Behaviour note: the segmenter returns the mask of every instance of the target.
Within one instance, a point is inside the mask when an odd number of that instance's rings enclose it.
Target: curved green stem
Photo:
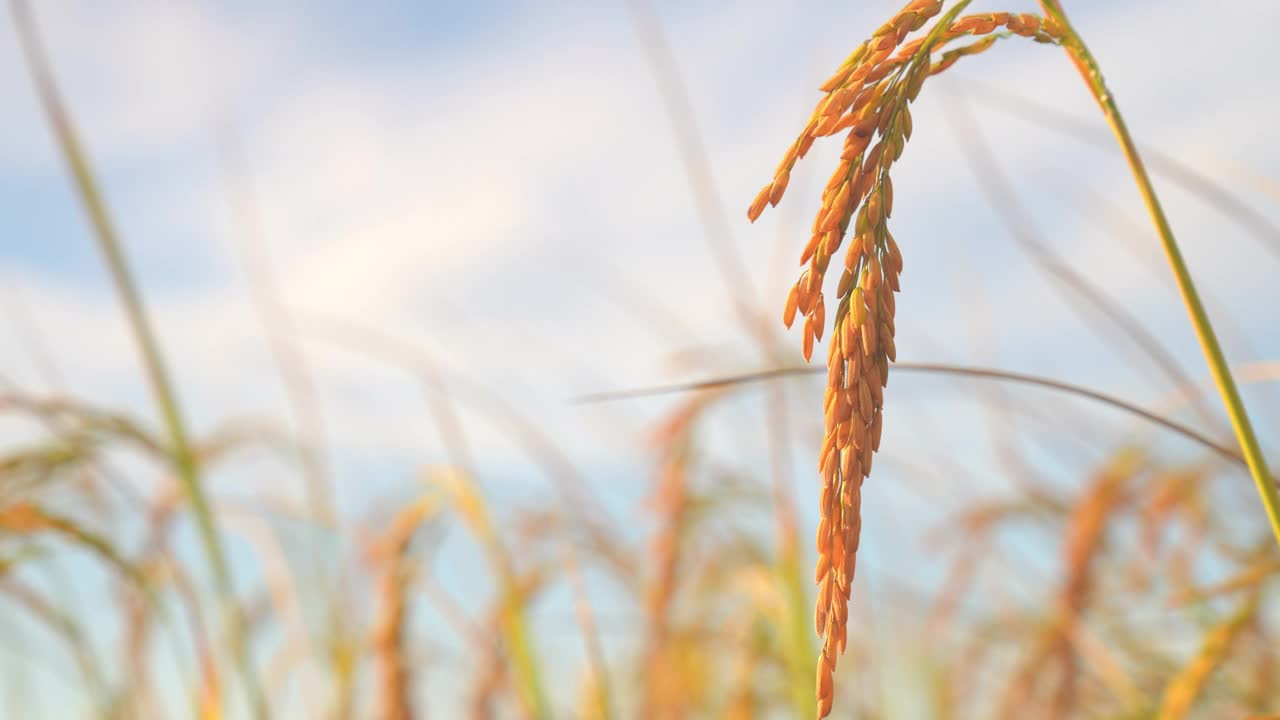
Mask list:
[[[1047,14],[1059,23],[1065,32],[1063,44],[1101,109],[1119,144],[1130,167],[1147,210],[1154,224],[1203,352],[1251,474],[1255,482],[1276,541],[1280,545],[1280,498],[1245,407],[1203,304],[1196,290],[1189,271],[1145,168],[1144,164],[1113,97],[1106,87],[1100,68],[1082,39],[1070,24],[1058,0],[1040,0],[1040,4]]]
[[[256,718],[267,718],[268,712],[265,697],[253,671],[245,634],[246,624],[242,610],[236,600],[228,563],[218,535],[211,507],[201,482],[199,463],[191,443],[164,359],[118,237],[86,155],[60,98],[43,48],[40,43],[29,8],[24,0],[12,0],[12,10],[20,42],[25,53],[37,92],[68,167],[121,302],[143,362],[148,381],[169,436],[171,460],[193,511],[202,543],[212,569],[230,629],[231,648]]]

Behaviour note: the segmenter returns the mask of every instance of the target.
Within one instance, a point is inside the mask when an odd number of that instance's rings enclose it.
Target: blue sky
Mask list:
[[[287,419],[287,406],[248,292],[232,202],[236,192],[252,192],[260,211],[259,235],[285,302],[303,318],[345,317],[422,344],[450,375],[502,392],[562,445],[612,508],[630,513],[652,470],[641,433],[672,401],[643,401],[616,409],[569,406],[575,394],[758,368],[763,362],[738,323],[703,236],[667,115],[625,3],[384,3],[374,10],[345,3],[79,2],[33,2],[62,90],[108,193],[196,429],[206,432],[230,416]],[[901,359],[987,364],[1066,379],[1157,406],[1168,390],[1160,377],[1092,332],[1014,246],[976,188],[947,116],[965,97],[1043,235],[1070,265],[1107,289],[1171,347],[1191,376],[1203,378],[1203,365],[1151,233],[1123,240],[1082,215],[1081,188],[1106,198],[1141,227],[1141,207],[1120,158],[978,105],[968,83],[981,80],[1105,126],[1062,52],[1011,39],[932,82],[915,108],[916,133],[896,173],[895,233],[907,258],[897,335]],[[818,145],[798,171],[784,206],[749,226],[743,214],[818,97],[812,89],[897,3],[659,3],[656,8],[690,96],[730,228],[762,315],[778,317],[810,217],[835,148]],[[1269,0],[1235,2],[1231,21],[1193,1],[1067,3],[1138,138],[1228,185],[1276,224],[1278,197],[1255,178],[1280,178],[1279,113],[1270,40],[1280,7]],[[0,285],[27,310],[63,374],[67,393],[153,417],[135,357],[87,228],[40,114],[7,17],[0,45]],[[317,375],[343,507],[363,518],[412,493],[420,467],[443,459],[414,379],[359,355],[309,340],[304,347]],[[892,385],[883,462],[868,490],[867,553],[861,580],[877,588],[878,570],[919,555],[919,523],[897,478],[939,445],[980,484],[976,489],[917,472],[911,483],[938,501],[933,520],[971,496],[1004,486],[971,385],[903,376]],[[1225,340],[1235,362],[1278,356],[1276,260],[1231,222],[1167,181],[1156,180],[1197,277],[1243,335]],[[1017,419],[1054,479],[1066,483],[1113,446],[1127,420],[1085,409],[1095,434],[1062,443],[1064,401],[1021,393],[1030,407]],[[537,498],[547,486],[503,430],[466,415],[488,490],[501,499]],[[816,385],[797,383],[792,396],[800,508],[814,506],[809,454],[818,424]],[[219,476],[227,492],[298,497],[296,472],[257,458]],[[746,469],[760,460],[759,442],[735,415],[761,411],[750,391],[711,432],[711,444]],[[0,335],[0,374],[26,389],[47,386],[24,338],[7,323]],[[441,554],[440,571],[462,593],[480,587],[465,547]],[[230,128],[244,151],[246,173],[229,177],[217,140],[219,128]],[[973,9],[1033,10],[1033,2],[975,3]],[[7,422],[0,437],[17,443],[30,429]],[[1269,428],[1280,415],[1251,389]],[[799,337],[781,335],[783,345],[797,362]],[[653,318],[679,318],[656,330]]]

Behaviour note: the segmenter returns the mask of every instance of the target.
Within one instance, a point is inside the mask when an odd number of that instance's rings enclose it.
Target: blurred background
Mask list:
[[[859,42],[900,8],[897,2],[382,3],[33,0],[0,21],[0,717],[23,718],[793,717],[813,714],[813,582],[823,373],[623,398],[582,397],[802,366],[798,339],[779,320],[837,143],[818,143],[793,175],[786,201],[752,225],[743,214],[820,97],[817,88]],[[892,373],[881,454],[864,489],[862,545],[835,705],[837,717],[1148,717],[1191,688],[1190,716],[1241,717],[1280,711],[1275,594],[1280,560],[1153,231],[1097,107],[1062,50],[1013,38],[931,80],[915,106],[915,133],[897,169],[894,232],[906,258],[897,317],[898,361],[1021,372],[1093,389],[1191,429],[1199,440],[1076,394],[923,368]],[[1279,459],[1280,251],[1280,106],[1270,42],[1280,3],[1064,0],[1136,135],[1268,451]],[[114,281],[21,47],[22,29],[37,36],[152,325],[185,424],[228,573],[221,582]],[[1032,1],[974,2],[969,11],[1040,11]]]

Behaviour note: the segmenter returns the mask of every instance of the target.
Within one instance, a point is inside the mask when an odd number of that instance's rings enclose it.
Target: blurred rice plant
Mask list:
[[[816,386],[786,369],[749,286],[744,290],[687,104],[655,19],[639,1],[633,6],[684,150],[691,183],[745,333],[771,370],[683,389],[644,432],[621,428],[644,458],[652,486],[638,506],[608,512],[595,496],[599,483],[511,399],[448,375],[418,343],[389,337],[371,324],[290,312],[259,269],[260,300],[297,416],[286,430],[264,421],[233,419],[200,437],[189,435],[126,253],[48,70],[25,3],[12,3],[39,93],[130,322],[163,423],[158,431],[132,408],[100,408],[87,399],[8,386],[0,394],[0,414],[30,426],[34,440],[0,447],[0,584],[14,665],[49,663],[80,716],[107,718],[234,717],[417,718],[753,718],[814,716],[811,554],[800,539],[813,529],[793,509],[792,444],[810,457],[820,441],[813,427],[788,420],[791,399],[814,397]],[[1065,482],[1052,480],[1046,456],[1023,453],[1010,461],[1011,491],[987,497],[950,476],[951,497],[914,496],[943,520],[919,530],[921,559],[945,560],[951,570],[936,584],[911,583],[912,568],[876,568],[877,591],[851,606],[847,655],[836,682],[837,706],[859,718],[1106,718],[1263,717],[1280,712],[1275,609],[1280,553],[1254,515],[1239,453],[1216,442],[1216,434],[1084,388],[996,369],[901,363],[899,378],[942,373],[995,415],[1015,411],[977,388],[976,379],[1006,383],[1011,398],[1038,382],[1103,405],[1150,430],[1089,439],[1103,459]],[[301,340],[368,356],[419,379],[444,450],[421,455],[419,482],[374,503],[379,510],[334,522],[330,483],[343,481],[326,464]],[[251,514],[204,481],[223,458],[250,448],[265,448],[290,460],[311,484],[310,502],[278,507],[259,497]],[[495,423],[551,481],[545,496],[516,501],[500,492],[507,472],[471,450],[459,405]],[[735,425],[742,406],[760,413],[765,461],[745,466],[707,438]],[[340,534],[337,553],[309,545],[303,561],[291,552],[279,516]],[[426,548],[482,558],[468,571],[487,580],[465,597]],[[583,656],[561,651],[552,614],[571,609]],[[894,473],[904,494],[929,473],[926,458],[897,458]],[[1170,393],[1200,398],[1176,363],[1157,360]],[[234,536],[262,577],[241,577],[224,549]],[[182,531],[185,519],[195,520],[206,566],[191,563]],[[85,598],[75,584],[94,572],[106,578],[111,593]],[[32,707],[15,691],[5,705],[4,717],[34,717]],[[1136,363],[1170,356],[1149,337],[1137,345]],[[1154,431],[1191,440],[1192,451],[1170,452]],[[763,403],[743,404],[754,381],[768,383]],[[31,324],[32,352],[43,357],[38,334],[58,330]],[[1087,295],[1094,291],[1059,270],[1057,276]],[[1209,198],[1231,212],[1232,205],[1217,187]],[[1010,422],[1008,444],[1017,455],[1018,429]],[[1001,186],[978,161],[974,172]],[[709,377],[727,369],[712,361]]]

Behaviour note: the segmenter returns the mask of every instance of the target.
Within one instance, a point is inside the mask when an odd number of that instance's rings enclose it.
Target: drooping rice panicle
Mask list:
[[[942,0],[913,0],[859,46],[821,87],[825,93],[802,132],[790,146],[770,183],[761,190],[747,211],[753,222],[767,205],[776,206],[785,193],[794,164],[807,153],[816,139],[845,133],[840,160],[825,187],[809,240],[799,257],[804,268],[785,301],[783,321],[789,327],[803,315],[802,350],[807,362],[826,332],[827,314],[824,284],[833,257],[844,247],[828,344],[828,382],[824,397],[825,432],[817,464],[822,480],[817,546],[815,629],[824,638],[817,666],[818,717],[829,715],[833,702],[833,671],[847,640],[848,603],[861,527],[861,483],[868,476],[882,437],[884,388],[888,385],[889,364],[895,360],[895,293],[899,291],[904,257],[887,224],[895,205],[890,169],[902,154],[913,128],[909,104],[915,100],[927,78],[944,70],[965,56],[983,52],[1002,36],[1014,34],[1053,44],[1059,39],[1054,23],[1030,14],[994,13],[959,17],[967,2],[956,3],[925,35],[908,42],[906,38],[943,12]],[[978,36],[971,44],[948,48],[952,40]]]

